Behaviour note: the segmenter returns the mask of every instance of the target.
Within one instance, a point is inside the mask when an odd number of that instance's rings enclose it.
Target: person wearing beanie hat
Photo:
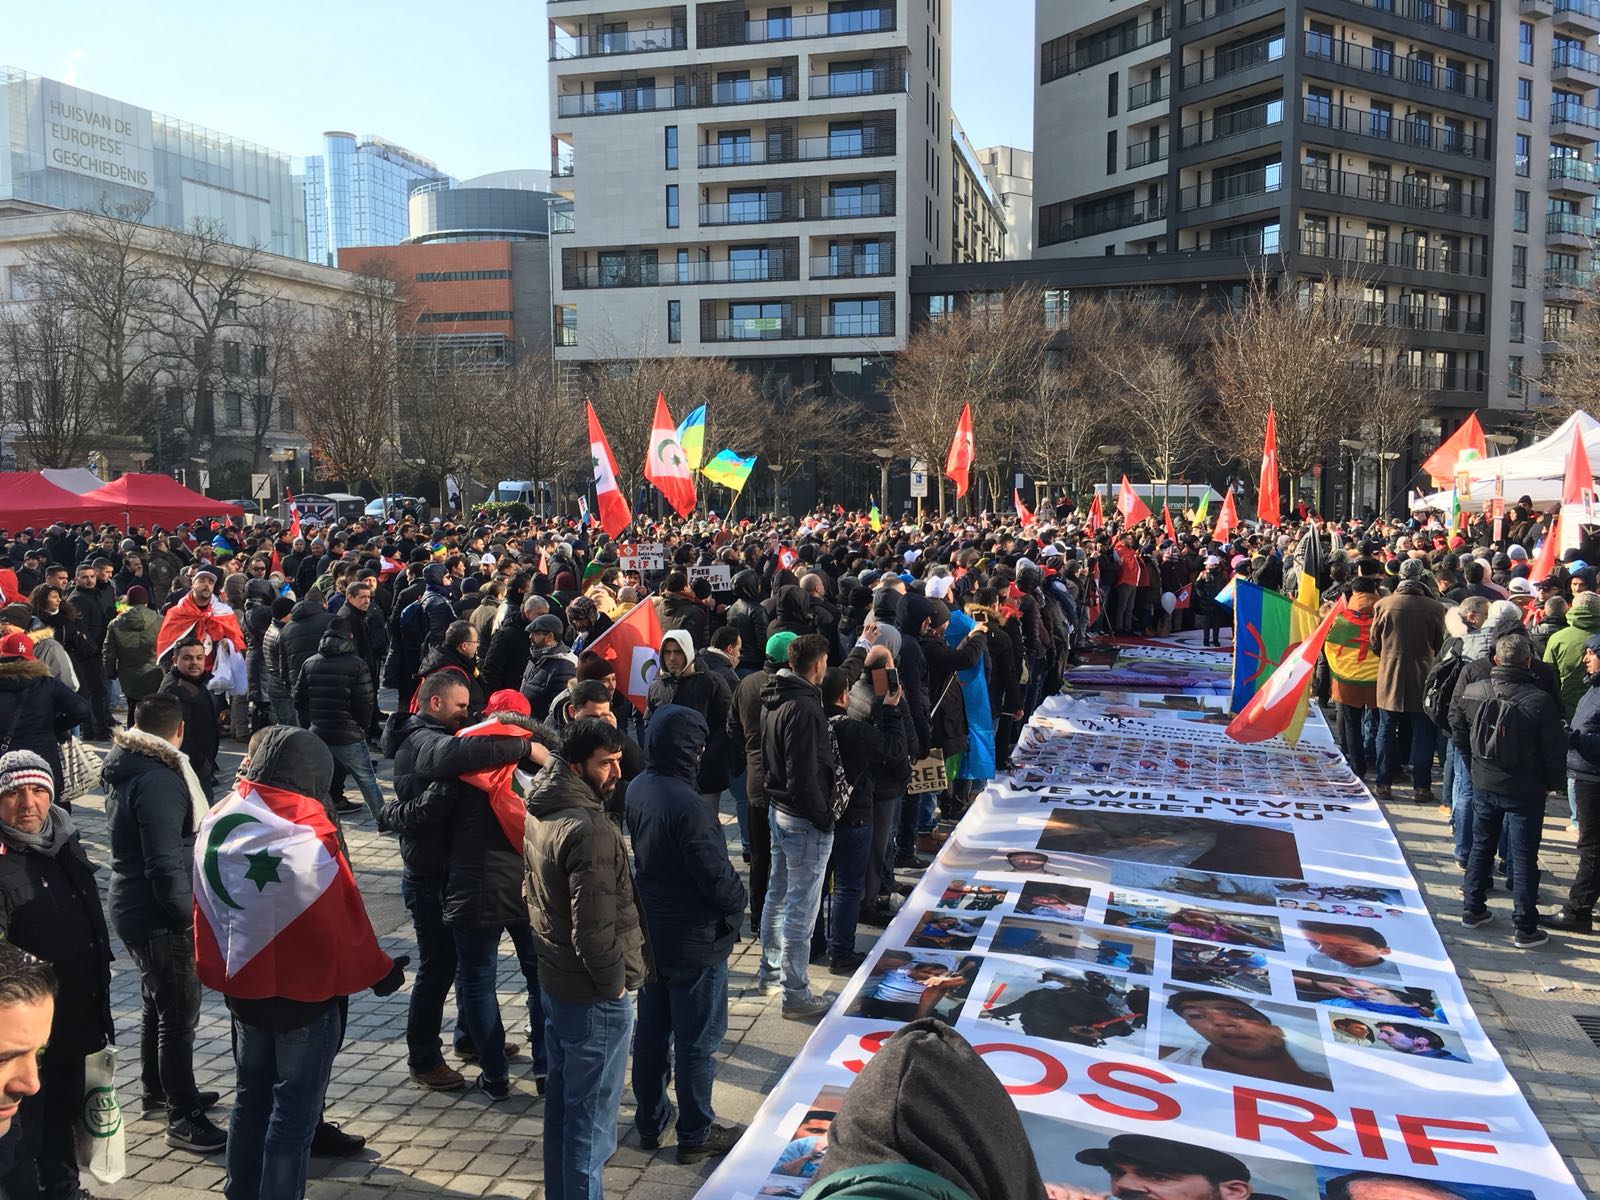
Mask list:
[[[56,770],[44,757],[23,748],[0,755],[0,938],[53,964],[60,985],[48,1042],[40,1060],[41,1091],[24,1099],[7,1138],[11,1162],[0,1186],[9,1196],[76,1196],[81,1194],[73,1131],[85,1094],[85,1057],[104,1048],[114,1035],[109,999],[111,943],[93,872],[69,812],[52,801],[57,793]]]
[[[142,586],[134,585],[128,592],[128,608],[113,619],[107,627],[101,658],[105,679],[119,682],[126,701],[128,723],[132,723],[137,703],[160,689],[163,673],[157,661],[157,640],[162,618],[144,602]]]

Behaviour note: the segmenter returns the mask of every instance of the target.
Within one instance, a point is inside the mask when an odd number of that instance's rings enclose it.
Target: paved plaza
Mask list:
[[[328,1118],[369,1139],[366,1154],[354,1160],[312,1159],[308,1196],[318,1200],[542,1196],[540,1143],[542,1104],[534,1092],[526,1056],[512,1064],[512,1099],[495,1105],[480,1093],[430,1094],[407,1078],[404,1032],[407,990],[383,1000],[367,992],[352,999],[347,1040],[335,1064],[326,1107]],[[1499,921],[1472,931],[1458,925],[1459,892],[1446,819],[1436,808],[1395,801],[1387,809],[1480,1019],[1586,1193],[1600,1196],[1600,1051],[1574,1017],[1600,1015],[1600,939],[1555,935],[1545,948],[1520,952],[1509,945],[1509,902],[1504,891],[1490,894]],[[127,1178],[113,1186],[86,1181],[93,1195],[131,1200],[195,1200],[222,1192],[221,1155],[207,1158],[166,1147],[160,1122],[138,1120],[138,979],[120,945],[113,976],[113,1005],[121,1049],[119,1092],[127,1109]],[[732,958],[729,1033],[720,1055],[715,1103],[723,1120],[749,1121],[814,1026],[780,1019],[778,999],[751,995],[756,965],[755,944],[746,940]],[[401,866],[396,840],[376,834],[370,818],[360,814],[345,829],[359,883],[381,943],[390,954],[415,953],[399,889]],[[635,1200],[688,1200],[711,1173],[716,1161],[689,1168],[676,1165],[671,1142],[654,1154],[641,1149],[631,1127],[631,1095],[625,1094],[622,1144],[605,1174],[607,1195]],[[196,1073],[200,1086],[224,1093],[217,1119],[226,1122],[233,1078],[227,1013],[219,996],[208,992],[197,1038]],[[1546,830],[1544,907],[1557,905],[1576,864],[1563,801],[1553,802]],[[509,1037],[526,1045],[522,980],[507,942],[501,959],[501,1002]],[[73,806],[91,859],[108,863],[103,799],[96,794]],[[737,865],[737,836],[730,813],[724,819]],[[226,771],[237,766],[237,752],[226,756]],[[379,769],[387,792],[390,763]]]

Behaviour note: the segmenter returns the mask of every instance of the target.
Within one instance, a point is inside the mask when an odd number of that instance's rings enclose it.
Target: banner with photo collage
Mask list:
[[[1474,1015],[1383,813],[1345,764],[1314,707],[1301,745],[1240,745],[1216,736],[1220,701],[1204,683],[1194,691],[1126,692],[1094,667],[1071,675],[1069,693],[1046,701],[1024,732],[1010,773],[986,789],[760,1111],[748,1134],[698,1194],[710,1200],[802,1196],[826,1155],[828,1128],[857,1072],[899,1025],[930,1013],[949,1021],[976,1047],[1017,1104],[1052,1200],[1145,1195],[1270,1200],[1579,1200],[1581,1193]],[[1186,645],[1179,664],[1196,666]]]

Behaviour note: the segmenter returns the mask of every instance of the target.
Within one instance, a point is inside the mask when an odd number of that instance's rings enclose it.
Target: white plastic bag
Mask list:
[[[216,644],[216,656],[210,688],[213,692],[240,695],[248,692],[248,670],[245,655],[235,649],[231,642],[221,638]]]
[[[110,1184],[121,1180],[126,1175],[125,1142],[122,1114],[115,1089],[116,1049],[110,1046],[85,1057],[85,1088],[81,1109],[74,1124],[76,1155],[79,1165],[101,1183]]]

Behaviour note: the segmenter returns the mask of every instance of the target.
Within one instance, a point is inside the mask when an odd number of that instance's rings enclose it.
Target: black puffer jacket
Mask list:
[[[943,757],[948,757],[966,749],[968,730],[964,695],[956,674],[981,662],[989,640],[981,630],[976,630],[955,648],[949,646],[942,635],[924,634],[917,640],[927,667],[927,685],[931,703],[930,721],[932,745],[940,748]]]
[[[58,793],[61,785],[59,738],[72,728],[88,721],[90,715],[88,703],[78,694],[50,675],[47,667],[37,660],[21,659],[0,663],[0,740],[11,730],[8,749],[33,751],[49,763],[56,780]]]
[[[419,680],[441,670],[451,670],[461,677],[469,691],[469,711],[474,714],[482,713],[486,703],[486,692],[478,675],[476,663],[464,657],[452,646],[441,645],[427,652],[421,664],[418,675]]]
[[[1487,676],[1458,687],[1450,711],[1452,735],[1459,749],[1465,747],[1471,766],[1474,794],[1489,793],[1510,799],[1514,804],[1530,805],[1542,801],[1548,792],[1565,790],[1568,737],[1559,700],[1528,671],[1507,666],[1494,666]],[[1471,731],[1479,711],[1492,696],[1508,703],[1520,713],[1520,753],[1515,761],[1493,761],[1471,754]]]
[[[208,685],[212,677],[208,671],[193,681],[172,668],[167,673],[158,692],[176,697],[183,709],[184,735],[181,748],[204,785],[210,785],[215,779],[220,741],[216,704]]]
[[[749,804],[756,807],[765,807],[767,803],[764,783],[765,777],[762,759],[762,694],[779,669],[779,664],[765,663],[763,669],[741,680],[730,705],[727,726],[731,742],[743,751],[746,771],[746,791]]]
[[[774,598],[774,615],[764,631],[767,639],[780,632],[792,632],[801,636],[818,631],[812,618],[810,596],[796,584],[790,584],[781,588]]]
[[[829,709],[829,721],[837,743],[842,766],[851,788],[851,801],[839,820],[841,827],[871,825],[880,781],[897,780],[902,787],[908,773],[904,725],[895,706],[885,705],[881,699],[873,702],[870,720],[849,716],[847,709]]]
[[[191,875],[196,827],[194,802],[183,772],[185,761],[180,752],[163,739],[137,729],[115,729],[112,736],[114,748],[105,761],[106,808],[111,850],[111,872],[107,905],[112,926],[125,942],[142,942],[156,934],[189,930],[194,923]]]
[[[760,601],[761,577],[754,569],[745,569],[733,576],[732,585],[735,599],[728,612],[727,623],[740,634],[741,652],[737,668],[746,671],[759,671],[763,666],[767,618]]]
[[[680,595],[668,594],[661,599],[660,612],[663,632],[681,630],[688,632],[696,650],[702,649],[708,644],[710,631],[709,617],[704,607],[694,600]]]
[[[244,614],[240,624],[246,640],[250,701],[261,702],[267,700],[266,639],[267,631],[272,625],[272,605],[270,601],[262,601],[252,597],[247,602]]]
[[[306,661],[319,650],[322,638],[334,618],[322,604],[303,599],[295,605],[280,633],[280,646],[287,672],[286,679],[289,694],[294,695],[301,669]]]
[[[645,946],[623,835],[606,815],[601,797],[558,756],[554,755],[536,778],[526,804],[530,815],[524,833],[525,892],[533,935],[538,948],[540,986],[557,999],[584,1003],[611,1000],[642,985],[646,976]]]
[[[506,617],[489,639],[487,650],[483,657],[482,684],[487,693],[508,688],[518,688],[528,664],[530,648],[525,622],[518,613]]]
[[[743,747],[734,743],[728,731],[733,695],[740,681],[734,667],[720,651],[708,649],[697,659],[697,671],[708,677],[719,679],[723,685],[716,703],[705,710],[709,732],[701,762],[699,776],[699,790],[706,794],[719,794],[744,768]]]
[[[563,694],[576,673],[576,657],[561,644],[557,644],[531,652],[520,683],[520,691],[529,702],[532,716],[540,721],[547,717],[552,706]]]
[[[306,661],[300,671],[292,696],[300,722],[330,745],[348,745],[364,741],[373,718],[375,698],[367,664],[356,654],[353,641],[348,635],[329,629],[322,638],[318,652]]]
[[[785,667],[772,677],[762,692],[761,742],[765,794],[770,806],[809,822],[824,833],[833,830],[832,801],[835,765],[819,689]]]

